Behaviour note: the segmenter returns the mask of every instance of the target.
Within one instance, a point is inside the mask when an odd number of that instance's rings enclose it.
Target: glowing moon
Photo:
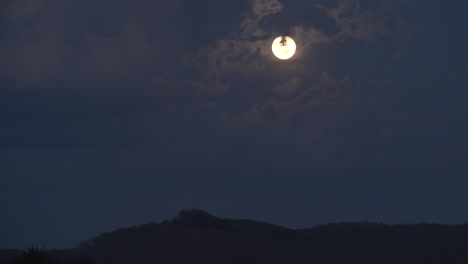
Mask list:
[[[279,36],[273,41],[272,46],[272,50],[274,55],[278,58],[282,60],[286,60],[291,58],[295,53],[296,49],[296,45],[294,41],[291,37],[287,36]]]

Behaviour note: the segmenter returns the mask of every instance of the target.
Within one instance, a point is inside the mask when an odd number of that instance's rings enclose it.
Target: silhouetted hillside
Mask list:
[[[323,225],[308,229],[294,230],[265,223],[246,220],[222,219],[198,210],[183,210],[173,220],[120,229],[112,232],[102,234],[89,241],[81,243],[79,248],[66,251],[56,251],[59,256],[66,257],[84,255],[90,256],[94,263],[113,263],[117,264],[130,263],[260,263],[396,263],[452,263],[468,263],[468,225],[450,226],[431,224],[405,225],[389,225],[369,223],[347,223]]]

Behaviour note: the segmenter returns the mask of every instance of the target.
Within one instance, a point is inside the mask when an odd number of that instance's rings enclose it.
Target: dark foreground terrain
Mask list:
[[[390,264],[443,263],[468,263],[468,225],[450,226],[431,224],[403,225],[390,225],[367,223],[344,223],[323,225],[308,229],[295,230],[264,223],[246,220],[222,219],[198,210],[183,210],[173,220],[160,223],[152,223],[121,229],[100,235],[90,241],[82,242],[78,248],[74,249],[45,252],[30,251],[26,252],[6,250],[0,250],[0,263],[86,263],[121,264],[165,263],[169,264],[188,263],[309,263],[386,263]],[[43,259],[39,261],[34,257]]]

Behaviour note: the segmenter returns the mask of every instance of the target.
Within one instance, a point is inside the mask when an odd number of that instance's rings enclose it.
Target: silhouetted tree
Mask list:
[[[86,255],[80,255],[80,256],[69,259],[66,262],[66,264],[91,264],[93,263],[92,258]]]
[[[59,259],[51,255],[50,252],[32,247],[23,252],[23,254],[13,257],[13,258],[10,262],[10,264],[59,264],[61,263]]]
[[[50,252],[46,250],[42,250],[32,247],[23,252],[21,255],[17,255],[13,257],[9,264],[92,264],[93,262],[89,256],[83,255],[73,257],[69,257],[63,260],[54,255]]]

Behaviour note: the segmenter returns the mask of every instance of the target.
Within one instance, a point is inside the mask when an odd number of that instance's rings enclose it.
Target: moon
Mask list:
[[[272,46],[272,50],[274,55],[278,58],[282,60],[286,60],[291,58],[295,53],[296,49],[296,45],[294,41],[291,37],[287,36],[279,36],[273,41]]]

